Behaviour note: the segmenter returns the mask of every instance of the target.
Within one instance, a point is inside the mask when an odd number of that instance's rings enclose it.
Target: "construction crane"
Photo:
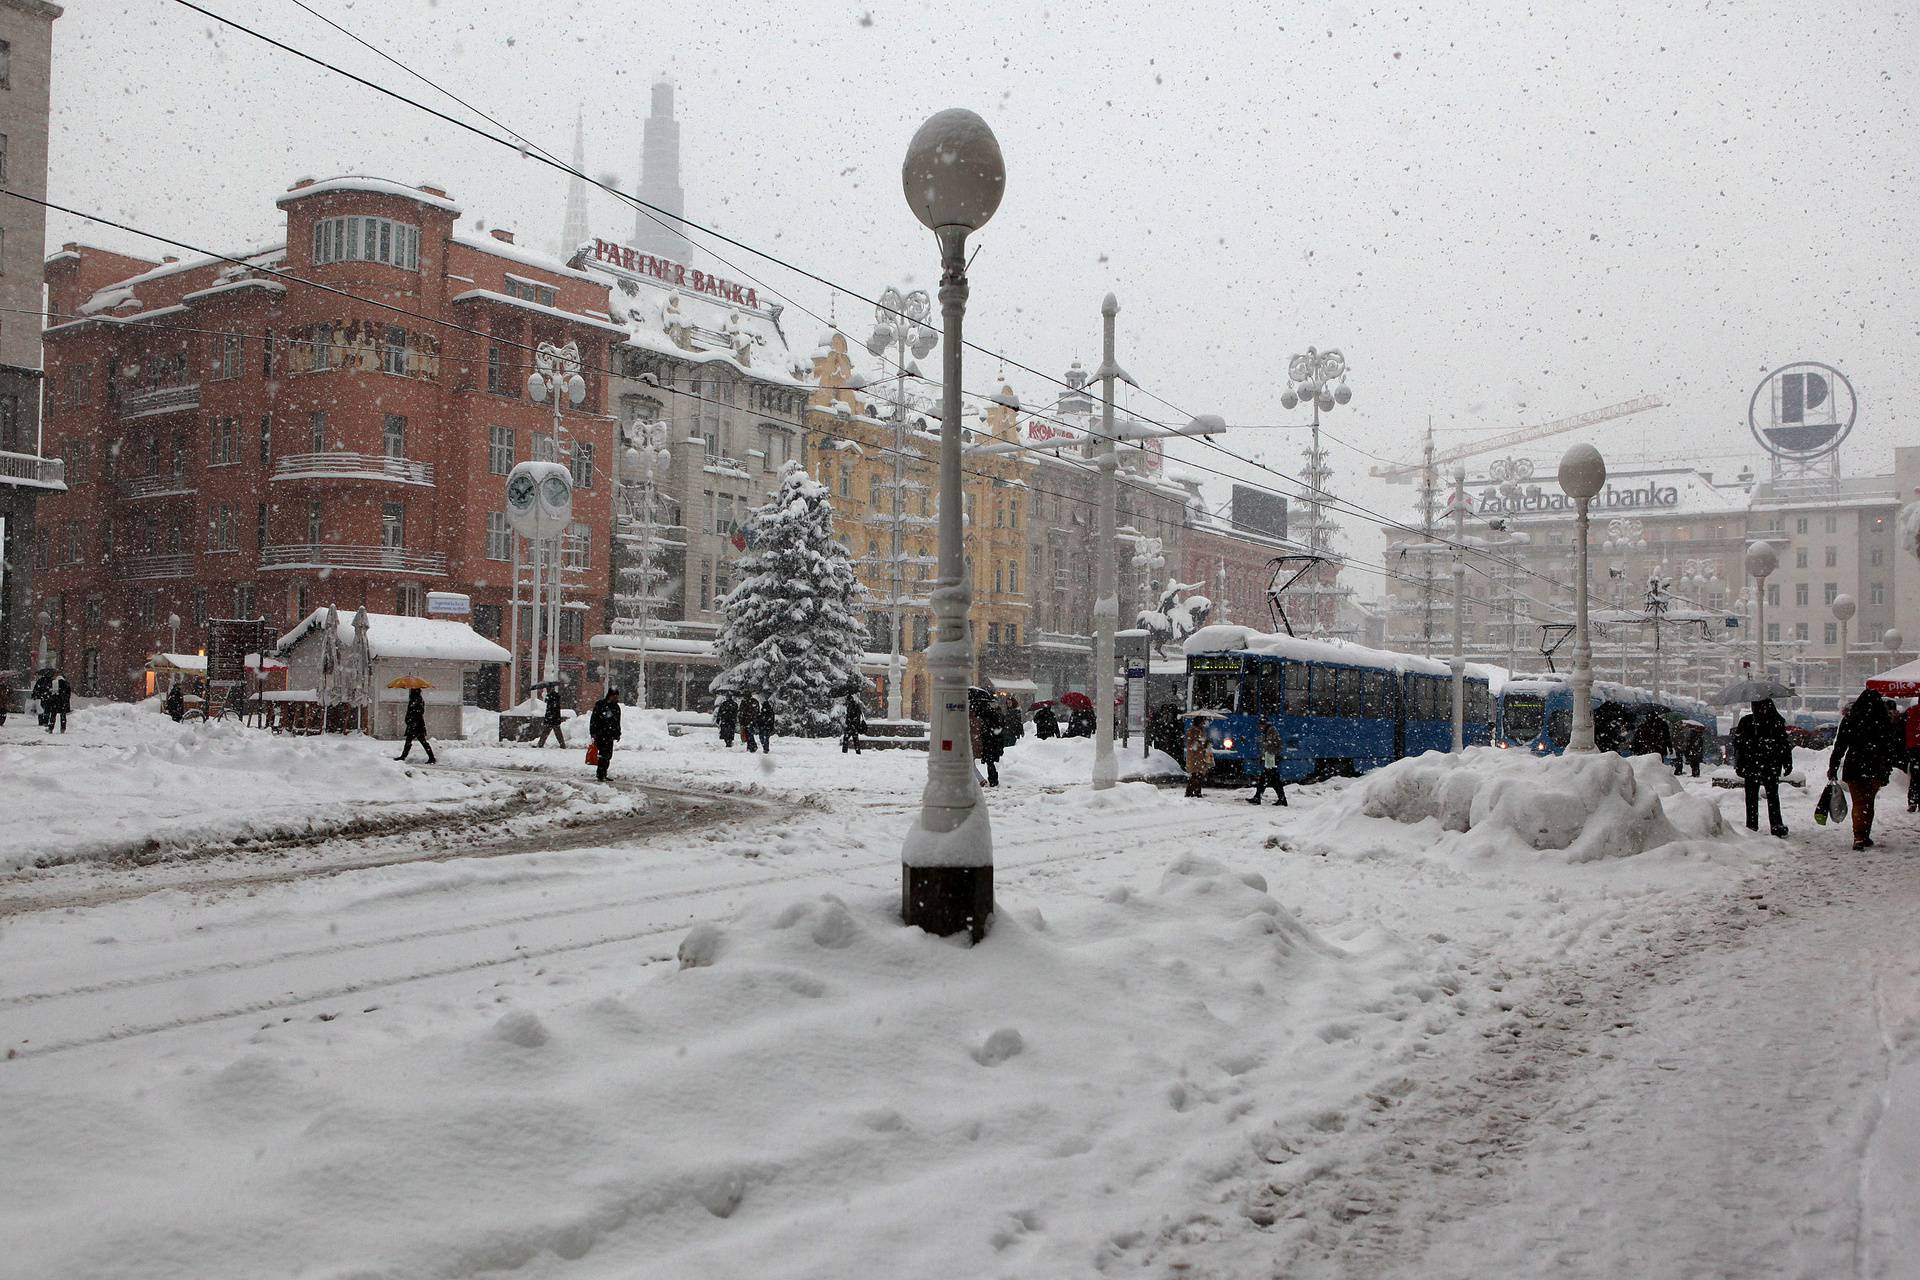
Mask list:
[[[1417,463],[1375,465],[1368,474],[1394,483],[1408,483],[1419,477],[1427,466],[1438,467],[1479,455],[1492,452],[1663,406],[1667,403],[1656,395],[1645,395],[1634,399],[1594,409],[1562,419],[1520,429],[1435,453],[1431,458]]]

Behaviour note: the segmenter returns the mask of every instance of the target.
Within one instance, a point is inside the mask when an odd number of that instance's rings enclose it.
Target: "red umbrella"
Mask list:
[[[1058,702],[1074,710],[1090,711],[1094,709],[1091,698],[1085,693],[1078,691],[1070,691],[1059,696]]]

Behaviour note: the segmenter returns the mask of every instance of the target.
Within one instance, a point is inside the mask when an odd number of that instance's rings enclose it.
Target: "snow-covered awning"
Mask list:
[[[512,660],[508,650],[480,635],[466,624],[455,620],[369,613],[367,635],[371,655],[375,660],[406,659],[483,663],[504,663]],[[323,631],[328,608],[317,608],[278,641],[278,649],[284,653],[310,635]],[[353,610],[336,609],[339,638],[343,646],[354,642]]]

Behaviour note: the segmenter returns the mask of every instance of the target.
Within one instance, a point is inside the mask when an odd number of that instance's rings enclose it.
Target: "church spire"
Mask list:
[[[654,208],[636,210],[635,246],[654,255],[684,262],[691,256],[692,247],[675,220],[653,209],[677,216],[684,214],[684,195],[680,181],[679,144],[679,123],[674,117],[674,86],[663,78],[651,86],[651,111],[644,124],[642,165],[638,193],[640,201]]]
[[[582,243],[592,238],[587,206],[588,184],[583,176],[574,176],[569,180],[559,254],[563,260],[570,259]],[[584,175],[585,167],[583,113],[577,109],[572,165],[576,175]]]

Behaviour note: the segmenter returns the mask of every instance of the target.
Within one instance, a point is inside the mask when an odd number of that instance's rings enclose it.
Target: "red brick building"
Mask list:
[[[570,608],[563,613],[563,669],[578,678],[588,657],[583,638],[605,630],[615,421],[604,412],[609,348],[626,334],[608,319],[605,283],[514,244],[510,233],[457,231],[460,209],[439,189],[350,176],[298,183],[276,201],[287,221],[284,244],[213,259],[153,263],[71,243],[46,261],[51,323],[45,332],[47,452],[67,458],[69,491],[43,503],[35,552],[55,656],[82,692],[124,698],[145,692],[144,664],[154,650],[199,648],[206,617],[262,616],[288,626],[319,604],[419,615],[430,589],[470,593],[476,630],[504,642],[514,547],[505,522],[503,477],[516,461],[556,456],[551,408],[526,399],[533,345],[578,343],[589,391],[583,406],[564,410],[562,459],[576,473],[575,534],[568,542]],[[488,670],[469,695],[495,706],[502,672]]]
[[[1264,631],[1279,629],[1270,614],[1267,592],[1273,578],[1272,559],[1298,548],[1257,534],[1197,519],[1183,531],[1180,581],[1203,584],[1196,590],[1213,601],[1211,622],[1230,622]]]

